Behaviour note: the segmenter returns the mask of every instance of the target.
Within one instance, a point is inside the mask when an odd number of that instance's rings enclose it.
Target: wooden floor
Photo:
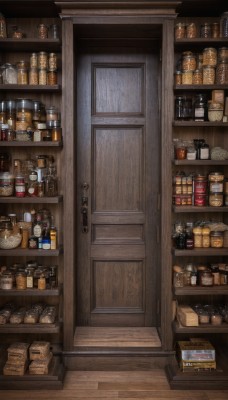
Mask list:
[[[112,347],[117,348],[125,347],[131,348],[135,347],[152,348],[160,347],[161,343],[156,328],[146,327],[141,328],[139,327],[130,328],[128,327],[109,327],[77,327],[76,330],[74,340],[74,346],[79,347]]]
[[[160,399],[164,400],[168,399],[179,400],[228,400],[228,390],[224,391],[209,391],[205,390],[197,391],[170,390],[165,374],[164,370],[150,370],[152,371],[128,372],[96,372],[70,371],[66,373],[65,381],[63,390],[49,390],[40,390],[27,391],[21,390],[13,391],[15,390],[0,391],[0,400],[7,400],[63,400],[110,400],[119,399],[126,400],[141,399],[152,400]]]

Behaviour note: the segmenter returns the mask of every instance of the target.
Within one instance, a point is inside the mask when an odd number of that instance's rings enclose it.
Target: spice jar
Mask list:
[[[27,286],[26,279],[26,273],[24,272],[18,272],[16,275],[16,288],[20,290],[25,290]]]
[[[214,67],[210,65],[204,65],[203,68],[203,84],[207,84],[212,85],[215,83],[215,67]]]
[[[213,276],[211,271],[209,270],[205,270],[200,272],[200,286],[213,286]]]
[[[25,184],[25,180],[23,175],[17,175],[15,178],[15,196],[21,198],[21,197],[25,197],[26,189]]]
[[[203,51],[203,66],[209,66],[207,65],[216,66],[217,64],[217,50],[215,48],[209,47],[210,48],[205,48]]]
[[[4,271],[0,277],[0,288],[3,290],[11,290],[13,287],[13,277],[11,272],[6,270],[5,273]]]
[[[183,23],[177,23],[175,26],[175,39],[181,39],[185,38],[186,31],[185,28],[185,24]]]
[[[213,264],[209,266],[211,267],[210,268],[212,272],[213,278],[213,285],[218,286],[220,285],[220,275],[219,268],[217,264]]]
[[[210,246],[213,248],[222,248],[223,246],[223,232],[219,231],[212,231],[210,234]]]
[[[41,274],[39,278],[38,279],[38,289],[41,290],[45,290],[46,288],[46,279],[44,274]]]
[[[202,143],[202,144],[199,149],[199,159],[202,160],[208,160],[210,158],[209,145],[205,143]]]

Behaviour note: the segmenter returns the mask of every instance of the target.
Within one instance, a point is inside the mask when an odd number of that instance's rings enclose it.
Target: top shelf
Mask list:
[[[0,50],[1,52],[5,51],[9,52],[18,52],[25,51],[23,52],[49,51],[53,51],[60,52],[61,50],[61,43],[60,39],[45,39],[29,38],[25,38],[16,40],[11,38],[7,38],[3,39],[0,39]]]

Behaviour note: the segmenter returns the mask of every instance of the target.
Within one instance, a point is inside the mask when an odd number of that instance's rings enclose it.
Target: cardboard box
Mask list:
[[[219,103],[223,105],[224,105],[224,90],[212,90],[212,102],[215,103]]]
[[[184,326],[198,326],[199,324],[198,316],[197,314],[191,307],[183,305],[179,305],[177,309],[177,316],[180,323]]]
[[[215,349],[209,341],[205,341],[200,342],[190,341],[181,341],[177,342],[177,358],[179,365],[180,369],[183,371],[209,370],[216,369]]]

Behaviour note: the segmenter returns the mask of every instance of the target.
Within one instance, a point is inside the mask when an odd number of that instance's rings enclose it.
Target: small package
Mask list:
[[[40,341],[34,341],[31,345],[29,349],[29,357],[31,361],[36,360],[43,360],[48,357],[48,356],[50,352],[50,342]]]

